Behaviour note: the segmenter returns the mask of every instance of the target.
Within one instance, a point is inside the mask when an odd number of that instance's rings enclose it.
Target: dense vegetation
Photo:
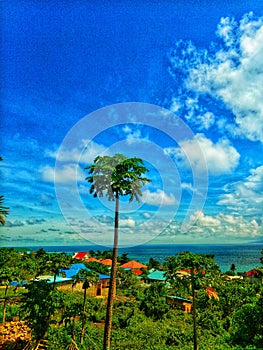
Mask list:
[[[118,271],[117,294],[115,298],[113,314],[113,327],[111,337],[111,349],[161,350],[170,349],[193,349],[195,331],[198,349],[236,349],[263,349],[263,291],[262,278],[254,279],[238,279],[228,280],[215,264],[211,256],[203,256],[185,252],[173,257],[168,257],[164,265],[158,267],[165,270],[166,282],[149,283],[146,271],[140,279],[129,271]],[[13,249],[0,248],[0,293],[1,303],[0,316],[3,324],[13,320],[25,321],[32,331],[32,339],[36,342],[43,338],[49,340],[49,349],[66,349],[73,338],[80,349],[103,349],[103,335],[107,301],[103,298],[95,298],[86,293],[88,286],[96,282],[97,274],[84,274],[82,270],[76,278],[82,281],[83,289],[76,289],[69,285],[64,287],[57,283],[44,281],[32,281],[31,279],[44,274],[56,275],[60,269],[73,263],[73,259],[65,254],[48,254],[42,249],[35,253],[22,255]],[[194,325],[193,313],[184,313],[179,305],[168,304],[166,298],[170,294],[193,300],[194,295],[196,307],[195,314],[195,330]],[[15,288],[10,281],[28,281],[23,287]],[[207,295],[207,285],[216,292],[217,298]],[[16,345],[16,349],[23,349],[26,340],[19,340]],[[14,343],[6,342],[3,349],[11,349]],[[178,274],[179,268],[190,271],[183,275]],[[150,268],[157,263],[153,258],[149,262]],[[127,261],[127,255],[123,255],[119,260]]]

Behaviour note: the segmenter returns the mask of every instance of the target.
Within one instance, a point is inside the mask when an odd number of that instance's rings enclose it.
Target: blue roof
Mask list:
[[[78,263],[74,264],[69,268],[62,269],[61,272],[65,273],[66,278],[71,279],[75,275],[82,269],[86,269],[86,270],[90,271],[90,269],[86,267],[83,263]],[[99,274],[99,279],[109,279],[110,277],[110,276],[103,274]]]
[[[13,281],[9,284],[12,286],[18,286],[25,285],[28,283],[25,281],[20,282],[16,281]]]

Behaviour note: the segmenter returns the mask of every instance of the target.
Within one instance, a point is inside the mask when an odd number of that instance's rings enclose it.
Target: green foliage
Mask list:
[[[144,290],[144,293],[142,301],[140,307],[140,309],[144,311],[146,316],[152,317],[153,319],[158,320],[162,319],[166,314],[168,311],[168,306],[166,300],[167,290],[164,284],[162,283],[154,283],[149,287]]]
[[[175,256],[166,257],[164,267],[165,267],[167,280],[172,283],[179,279],[178,278],[179,276],[181,280],[189,278],[188,279],[192,283],[194,282],[197,286],[203,278],[207,277],[212,278],[219,275],[219,266],[215,262],[211,255],[200,254],[196,254],[189,252],[180,252]],[[190,278],[186,275],[181,275],[180,270],[184,269],[189,272]]]
[[[148,178],[141,176],[149,170],[144,165],[142,159],[134,157],[135,158],[128,158],[121,154],[116,154],[112,157],[108,156],[99,156],[95,158],[94,163],[86,168],[89,170],[89,175],[86,179],[90,184],[91,182],[90,193],[97,197],[102,197],[105,190],[108,200],[115,200],[116,193],[121,196],[129,196],[131,202],[134,198],[138,201],[142,194],[140,188],[146,183],[150,181]]]
[[[55,286],[55,284],[56,276],[59,275],[61,269],[66,268],[70,266],[72,262],[72,258],[65,253],[51,253],[47,255],[48,257],[45,262],[47,271],[52,274],[54,275],[54,280],[53,282]]]
[[[50,284],[43,280],[31,283],[27,285],[28,292],[24,296],[23,300],[22,309],[24,313],[24,319],[28,321],[33,331],[34,338],[38,340],[44,338],[44,336],[47,332],[51,323],[52,318],[57,310],[63,308],[64,304],[64,295]]]
[[[21,255],[12,248],[0,248],[0,285],[5,285],[5,286],[9,285],[12,281],[21,281],[23,280],[23,276],[21,268],[22,262],[22,260]]]
[[[247,346],[252,345],[257,346],[263,348],[263,311],[263,297],[261,296],[256,303],[242,305],[240,309],[236,310],[233,315],[232,322],[230,329],[230,341],[234,344],[239,344],[243,346]]]
[[[160,263],[155,259],[151,257],[149,260],[148,264],[147,265],[149,270],[153,269],[160,270],[162,267]]]
[[[130,270],[126,270],[120,269],[118,273],[118,281],[117,279],[118,286],[117,291],[122,293],[126,296],[130,296],[132,297],[139,298],[139,296],[141,292],[143,287],[141,285],[140,281],[137,276],[133,274]]]
[[[122,255],[120,256],[118,256],[118,262],[122,265],[130,261],[129,256],[128,258],[128,253],[122,253]]]
[[[231,276],[235,276],[235,272],[231,270],[227,271],[226,270],[225,275]]]
[[[92,250],[90,250],[89,253],[89,255],[98,259],[112,259],[112,250],[106,250],[102,251],[98,250],[96,252]]]
[[[95,261],[89,261],[91,262],[86,262],[84,263],[86,267],[90,269],[91,270],[95,271],[102,274],[109,275],[109,267],[105,265]]]
[[[19,317],[20,313],[20,307],[17,305],[7,305],[6,310],[6,321],[8,322],[13,320],[13,318]],[[3,305],[1,305],[0,308],[0,319],[4,318],[3,317],[3,313],[4,311],[3,309]]]
[[[168,308],[165,297],[168,290],[170,295],[189,296],[191,278],[185,278],[185,286],[177,273],[173,276],[171,288],[167,288],[163,283],[150,285],[142,284],[138,278],[129,271],[121,270],[118,279],[117,296],[114,303],[113,324],[111,349],[176,350],[192,350],[193,332],[193,313],[187,314],[180,310]],[[15,294],[14,287],[9,287],[8,295],[5,296],[5,288],[2,288],[0,298],[4,298],[6,302],[6,320],[10,321],[15,317],[28,321],[33,330],[33,335],[35,339],[45,338],[51,341],[49,350],[67,349],[72,337],[76,341],[80,350],[88,349],[97,350],[102,349],[106,305],[105,300],[86,296],[86,302],[85,319],[83,308],[83,292],[68,289],[63,292],[45,281],[39,281],[28,284],[25,289],[21,287]],[[196,313],[198,348],[202,350],[248,350],[263,349],[263,285],[252,283],[246,280],[226,280],[224,276],[206,268],[207,275],[192,273],[196,280],[195,289],[197,311]],[[0,271],[2,271],[2,283],[9,285],[11,280],[15,277],[23,279],[34,275],[36,271],[40,271],[40,262],[47,261],[46,252],[42,249],[37,254],[21,255],[9,248],[0,248]],[[205,287],[210,283],[218,293],[219,300],[208,298]],[[82,319],[86,323],[83,344],[79,342],[83,327]],[[175,268],[177,260],[172,259],[168,262]],[[85,277],[81,272],[78,279],[84,282]],[[18,272],[10,271],[14,267],[20,267]],[[0,309],[0,318],[3,313],[4,303]],[[200,270],[205,267],[200,266]]]

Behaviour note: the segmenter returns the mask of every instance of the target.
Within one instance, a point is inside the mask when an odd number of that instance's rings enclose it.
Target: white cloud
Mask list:
[[[253,211],[255,215],[262,212],[263,202],[263,166],[259,167],[251,170],[249,176],[242,182],[238,182],[225,186],[225,191],[229,192],[221,196],[217,204],[226,206],[233,209],[238,210],[246,210],[245,212],[248,214],[252,214]]]
[[[190,218],[196,223],[190,228],[190,233],[195,234],[199,234],[211,238],[213,237],[219,240],[224,239],[252,239],[256,238],[261,237],[263,233],[263,229],[262,225],[258,224],[255,219],[250,220],[246,220],[242,215],[232,215],[220,213],[218,215],[212,216],[206,215],[202,212],[197,212]]]
[[[197,117],[199,120],[203,128],[207,130],[213,125],[215,121],[215,117],[213,113],[209,112],[205,112],[204,114]]]
[[[215,217],[209,216],[205,216],[203,212],[199,211],[192,215],[191,215],[190,219],[193,223],[194,222],[197,220],[197,226],[208,226],[210,227],[215,226],[219,227],[221,223],[219,219]]]
[[[163,191],[159,189],[155,192],[151,192],[148,190],[144,191],[142,195],[142,202],[144,202],[144,203],[156,206],[161,206],[159,205],[167,206],[176,204],[177,202],[173,194],[167,194]]]
[[[92,163],[97,156],[105,153],[106,148],[102,144],[98,144],[91,140],[86,140],[82,139],[77,146],[75,145],[71,148],[63,146],[59,149],[55,151],[53,150],[47,150],[45,154],[49,157],[54,158],[60,161],[69,162],[81,162],[89,164]]]
[[[240,155],[227,139],[220,139],[217,143],[213,143],[210,139],[206,138],[203,134],[196,134],[194,138],[190,140],[183,141],[179,144],[181,148],[168,148],[164,149],[165,154],[172,155],[184,166],[190,165],[193,170],[200,172],[204,171],[204,166],[203,159],[200,158],[200,154],[201,153],[197,152],[196,141],[200,145],[205,159],[207,168],[210,174],[214,175],[225,174],[231,173],[237,166],[239,162]]]
[[[140,126],[134,127],[131,128],[130,126],[126,125],[122,128],[122,130],[124,133],[128,144],[136,143],[144,141],[149,141],[147,135],[145,138],[142,134]]]
[[[263,142],[263,37],[263,17],[255,18],[251,12],[250,14],[244,16],[240,23],[228,18],[222,18],[218,28],[217,34],[223,41],[223,47],[214,54],[207,51],[200,52],[194,55],[188,66],[189,75],[186,82],[187,88],[199,94],[210,95],[211,97],[221,101],[230,109],[234,116],[235,124],[229,126],[227,130],[236,136],[241,136],[253,141],[259,141]]]
[[[150,219],[152,216],[152,214],[148,212],[144,212],[143,214],[142,212],[142,217],[145,219]]]
[[[74,164],[68,164],[56,169],[50,166],[46,166],[41,169],[40,168],[41,177],[42,175],[42,180],[46,182],[52,182],[56,181],[56,183],[65,184],[66,184],[78,181],[84,181],[86,177],[86,175],[82,169]]]
[[[125,219],[120,219],[119,222],[120,227],[132,228],[135,227],[135,222],[132,218],[129,218]]]

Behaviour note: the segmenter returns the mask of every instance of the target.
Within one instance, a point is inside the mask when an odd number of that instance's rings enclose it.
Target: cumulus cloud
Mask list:
[[[197,211],[195,214],[191,215],[190,220],[190,221],[194,222],[198,221],[197,226],[199,226],[219,227],[221,223],[221,222],[218,218],[211,216],[205,216],[203,212],[201,211]]]
[[[161,239],[169,239],[169,241],[195,242],[215,242],[219,243],[234,242],[248,242],[255,241],[263,237],[263,221],[261,220],[256,221],[255,219],[246,219],[241,215],[235,215],[220,213],[216,215],[207,215],[202,211],[196,211],[191,217],[191,221],[188,230],[182,234],[181,231],[181,222],[173,220],[159,235]],[[154,221],[154,229],[158,228],[158,223]],[[153,222],[150,223],[152,226]]]
[[[253,141],[259,141],[263,142],[263,86],[262,82],[263,78],[263,17],[256,19],[251,13],[244,16],[239,24],[232,19],[228,18],[222,18],[217,31],[218,35],[224,42],[224,47],[211,56],[204,62],[198,62],[195,67],[191,68],[187,83],[188,87],[198,92],[207,94],[220,100],[229,108],[235,117],[235,123],[230,130],[234,135],[241,135]]]
[[[180,96],[173,99],[171,103],[171,109],[177,113],[181,111],[187,120],[203,129],[207,129],[216,124],[222,133],[227,131],[236,137],[242,137],[254,141],[263,141],[263,21],[263,17],[258,18],[251,13],[244,15],[240,22],[228,17],[221,19],[217,29],[217,35],[220,42],[208,49],[198,49],[190,42],[179,41],[170,55],[171,67],[170,71],[181,87]],[[226,107],[233,116],[233,121],[225,124],[225,117],[221,115],[222,106]],[[218,107],[218,113],[214,114],[215,105]]]
[[[9,221],[10,220],[6,221],[5,226],[8,227],[15,227],[24,226],[24,223],[21,221],[19,220]]]
[[[204,166],[203,159],[200,158],[200,155],[196,148],[196,141],[200,146],[204,156],[207,168],[210,174],[214,175],[225,174],[231,173],[238,165],[240,156],[236,149],[231,145],[229,140],[225,138],[221,139],[216,143],[213,143],[210,139],[206,138],[204,134],[196,134],[192,140],[186,140],[179,143],[180,148],[168,148],[164,149],[165,154],[173,155],[180,164],[185,167],[191,167],[195,171],[201,172],[204,171]]]
[[[150,219],[152,216],[152,214],[148,212],[144,212],[140,215],[145,219]]]
[[[72,183],[78,181],[84,181],[86,177],[86,175],[83,170],[78,166],[80,165],[72,164],[67,164],[55,169],[50,166],[46,166],[40,169],[41,177],[42,175],[42,180],[46,182],[52,182],[57,181],[55,182],[61,184],[65,184]]]
[[[161,206],[159,205],[167,206],[176,204],[177,202],[173,194],[167,194],[163,191],[159,189],[155,192],[152,192],[148,190],[144,191],[142,195],[142,202],[144,202],[144,203],[156,206]]]
[[[103,214],[105,215],[99,215],[95,216],[95,219],[104,224],[108,224],[112,225],[114,222],[114,221],[113,217]]]
[[[242,239],[252,239],[260,237],[263,233],[263,229],[262,224],[258,223],[255,219],[246,220],[242,215],[232,215],[228,214],[220,213],[214,216],[206,215],[201,211],[192,215],[191,220],[195,221],[195,224],[191,228],[189,232],[191,234],[199,235],[211,238],[213,237],[218,240],[223,239],[229,239],[233,238]]]
[[[237,210],[246,210],[247,214],[259,214],[262,212],[263,202],[263,166],[250,170],[250,175],[242,182],[238,182],[228,185],[224,188],[227,193],[223,194],[217,204],[226,206],[226,207]]]
[[[143,136],[142,134],[141,127],[138,126],[138,125],[135,127],[131,127],[127,125],[125,125],[122,129],[122,130],[124,133],[128,143],[136,143],[140,142],[144,140],[144,141],[148,141],[148,138]]]
[[[42,219],[39,219],[34,217],[30,217],[30,218],[26,220],[26,223],[29,225],[41,224],[47,220],[40,218]]]
[[[104,146],[93,141],[88,139],[82,139],[79,143],[79,145],[74,145],[74,147],[71,147],[64,145],[58,150],[46,150],[45,155],[49,157],[57,159],[58,161],[67,162],[78,162],[80,161],[84,163],[88,164],[92,163],[95,158],[99,155],[104,153],[106,149]]]
[[[125,219],[120,219],[119,222],[119,226],[121,227],[130,228],[134,228],[136,223],[135,224],[135,220],[131,218],[127,218]]]

